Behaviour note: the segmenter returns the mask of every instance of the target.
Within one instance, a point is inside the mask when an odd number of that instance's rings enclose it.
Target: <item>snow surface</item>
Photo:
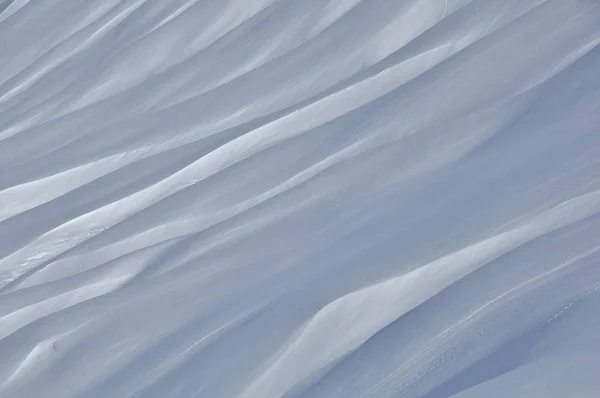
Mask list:
[[[242,398],[377,397],[472,398],[599,397],[600,383],[600,0],[0,0],[0,398],[238,397]]]

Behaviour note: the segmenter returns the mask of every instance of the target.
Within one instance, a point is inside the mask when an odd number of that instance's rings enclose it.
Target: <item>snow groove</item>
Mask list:
[[[600,164],[598,160],[600,115],[600,3],[584,0],[409,0],[317,0],[123,0],[55,1],[0,0],[0,223],[0,395],[4,397],[287,397],[495,397],[501,392],[516,397],[588,396],[600,387],[592,371],[600,365],[592,347],[600,346],[597,311],[600,270],[594,266],[600,241]]]

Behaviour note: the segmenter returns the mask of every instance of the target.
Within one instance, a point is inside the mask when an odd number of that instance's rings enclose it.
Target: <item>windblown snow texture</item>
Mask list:
[[[5,398],[194,398],[352,398],[599,397],[600,355],[600,1],[589,0],[0,0],[0,397]]]

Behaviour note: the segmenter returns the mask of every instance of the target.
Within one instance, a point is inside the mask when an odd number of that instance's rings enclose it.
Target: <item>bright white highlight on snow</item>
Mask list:
[[[597,0],[85,0],[0,0],[0,397],[15,398],[196,398],[359,398],[597,397],[600,385],[600,7]]]

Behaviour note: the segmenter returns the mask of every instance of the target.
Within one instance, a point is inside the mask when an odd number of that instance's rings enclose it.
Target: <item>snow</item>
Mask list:
[[[596,397],[600,387],[600,90],[600,2],[593,0],[323,0],[307,1],[285,0],[0,0],[0,394],[3,398],[208,397],[212,398],[409,397]]]

